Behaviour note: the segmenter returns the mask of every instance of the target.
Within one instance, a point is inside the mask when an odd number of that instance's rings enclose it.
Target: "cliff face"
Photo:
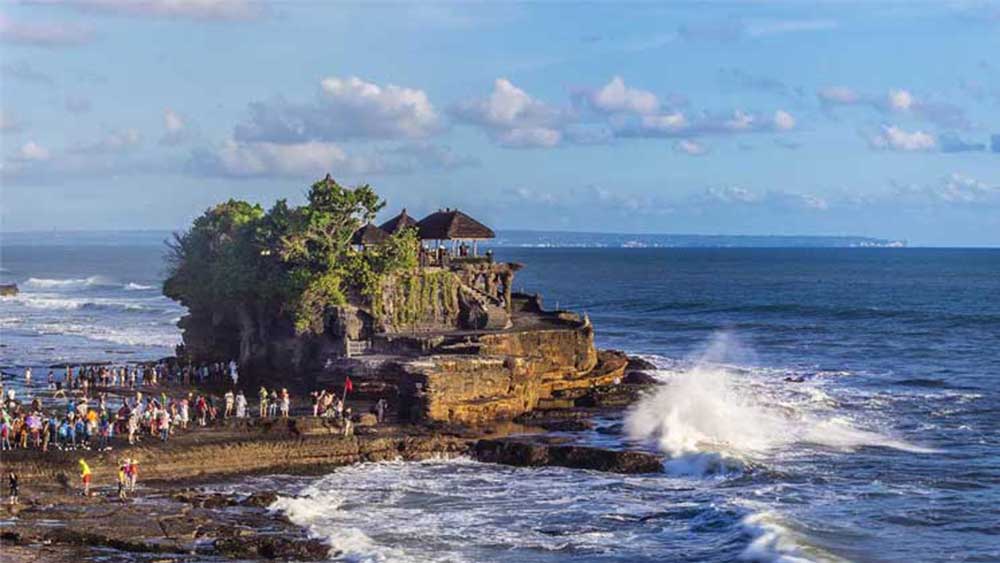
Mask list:
[[[414,418],[451,423],[480,424],[499,419],[510,419],[544,406],[558,406],[558,396],[572,390],[585,390],[595,386],[610,384],[622,378],[628,360],[623,355],[610,352],[599,353],[594,349],[592,328],[588,323],[573,327],[489,334],[480,337],[481,347],[478,354],[443,354],[428,356],[400,364],[398,376],[400,402]]]

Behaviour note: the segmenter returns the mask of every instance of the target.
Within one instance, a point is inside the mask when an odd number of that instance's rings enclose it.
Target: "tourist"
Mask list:
[[[19,503],[19,484],[17,475],[13,472],[9,472],[8,477],[9,505],[15,505]]]
[[[387,401],[383,398],[379,398],[374,407],[377,420],[380,424],[384,421],[386,409],[387,409]]]
[[[231,417],[233,413],[235,398],[233,391],[230,389],[225,393],[224,398],[224,402],[225,406],[223,418],[227,419]]]
[[[233,386],[237,386],[239,376],[237,363],[233,359],[229,363],[229,371]]]
[[[137,410],[133,410],[130,415],[127,422],[128,438],[128,443],[133,446],[137,441],[137,434],[139,427],[139,420],[140,416]]]
[[[25,370],[24,374],[25,384],[26,388],[31,386],[32,372],[31,367],[27,367]]]
[[[275,418],[277,415],[279,403],[279,399],[278,394],[276,389],[272,389],[269,396],[268,403],[268,416],[271,418]]]
[[[208,409],[208,405],[204,396],[203,395],[199,395],[196,401],[195,410],[198,417],[199,426],[205,427],[207,423]]]
[[[127,498],[127,476],[126,471],[127,463],[127,459],[122,461],[119,465],[117,473],[118,491],[118,498],[124,502]]]
[[[183,397],[180,401],[179,411],[180,425],[183,430],[187,430],[190,416],[190,401],[191,393],[187,397]]]
[[[343,436],[349,436],[352,432],[351,408],[346,408],[344,414],[342,421],[343,429]]]
[[[90,467],[83,458],[80,458],[78,462],[81,470],[81,479],[83,490],[83,496],[90,496],[90,486],[92,477],[92,473]]]
[[[238,390],[235,400],[236,412],[236,418],[246,418],[247,412],[247,401],[245,396],[242,390]]]
[[[137,485],[138,471],[138,460],[133,459],[129,461],[126,469],[126,473],[129,491],[130,493],[134,493]]]
[[[262,385],[259,391],[259,417],[264,419],[267,415],[268,401],[268,394],[267,389]]]
[[[159,412],[159,426],[161,437],[161,441],[167,442],[168,440],[170,430],[171,418],[169,411],[165,408],[161,408]]]
[[[283,388],[281,393],[280,400],[280,410],[282,418],[288,418],[290,409],[290,397],[288,392],[286,388]]]

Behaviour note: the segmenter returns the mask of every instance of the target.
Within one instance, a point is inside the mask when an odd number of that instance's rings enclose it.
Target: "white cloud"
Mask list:
[[[36,23],[18,22],[10,19],[5,14],[0,14],[0,39],[5,43],[53,48],[79,45],[90,42],[93,38],[93,34],[89,29],[80,26],[61,23]]]
[[[846,86],[832,86],[821,89],[818,93],[818,96],[823,103],[830,104],[840,104],[847,105],[859,103],[862,97],[854,90]]]
[[[504,78],[495,80],[493,90],[487,98],[476,99],[458,103],[451,111],[457,120],[483,127],[495,141],[503,145],[513,147],[552,147],[558,145],[563,139],[562,127],[570,120],[568,113],[534,98]]]
[[[937,185],[930,188],[932,193],[941,200],[952,203],[971,203],[984,202],[995,199],[1000,199],[1000,186],[992,186],[986,183],[960,173],[953,173],[939,180]]]
[[[902,90],[890,90],[888,97],[889,106],[894,110],[901,111],[909,111],[914,106],[915,100],[914,96],[909,91],[900,89]]]
[[[380,174],[404,174],[418,170],[441,170],[478,165],[477,160],[455,154],[450,148],[425,144],[405,145],[391,149],[359,155],[351,153],[340,144],[315,141],[300,143],[241,142],[229,139],[214,149],[194,151],[187,165],[190,171],[201,175],[236,177],[319,177],[329,172],[336,176],[363,177]]]
[[[774,115],[774,119],[773,119],[775,128],[779,130],[790,130],[796,127],[796,120],[791,114],[783,110],[777,110]]]
[[[46,161],[50,159],[51,155],[49,150],[33,141],[29,141],[21,146],[17,154],[16,160],[27,161]]]
[[[175,145],[186,141],[189,137],[190,130],[185,119],[179,114],[171,108],[165,108],[163,115],[164,134],[160,141],[163,145]]]
[[[558,130],[542,127],[528,127],[526,128],[517,128],[505,130],[498,133],[497,138],[498,142],[505,146],[517,148],[540,147],[553,147],[558,145],[562,139],[562,133]]]
[[[675,132],[686,128],[689,124],[685,115],[679,111],[667,114],[651,115],[642,116],[641,124],[643,128],[652,131]]]
[[[823,197],[813,194],[773,190],[761,192],[737,186],[726,186],[724,187],[713,187],[706,189],[703,198],[711,202],[733,205],[745,205],[764,206],[782,209],[803,209],[819,211],[829,210],[829,202]]]
[[[259,0],[28,0],[28,3],[61,6],[78,10],[116,15],[173,18],[207,21],[211,20],[234,21],[255,19],[268,13],[267,4]]]
[[[918,151],[929,151],[937,148],[936,138],[932,134],[921,131],[908,132],[894,125],[883,125],[880,132],[869,136],[869,143],[873,148],[891,150],[911,152]]]
[[[626,86],[623,79],[619,76],[614,76],[610,82],[599,89],[590,93],[588,99],[593,108],[609,113],[620,112],[629,112],[643,115],[656,113],[659,108],[659,101],[656,95],[651,92]]]
[[[263,143],[245,143],[229,140],[215,151],[202,155],[196,160],[202,172],[223,176],[247,177],[262,176],[321,176],[328,172],[336,174],[350,168],[350,173],[360,172],[355,168],[365,168],[361,172],[371,171],[359,161],[352,162],[340,146],[332,143],[312,142],[293,144]]]
[[[184,121],[174,110],[168,108],[164,110],[164,126],[168,134],[169,133],[177,133],[183,130],[186,125]]]
[[[142,140],[141,134],[136,128],[125,129],[112,131],[103,137],[94,141],[79,143],[72,147],[69,152],[84,153],[108,153],[125,151],[133,148],[141,144]]]
[[[674,150],[678,152],[693,156],[700,156],[705,154],[708,152],[708,148],[703,144],[697,141],[688,139],[683,139],[674,144]]]
[[[726,127],[734,131],[746,131],[753,128],[755,119],[754,116],[739,110],[733,112],[733,116],[724,123]]]
[[[380,86],[355,77],[345,78],[330,77],[322,80],[320,99],[315,103],[302,104],[292,103],[280,99],[250,104],[251,115],[248,120],[238,125],[233,133],[236,140],[247,142],[267,142],[295,144],[311,141],[331,141],[356,138],[405,139],[425,138],[440,131],[442,127],[440,118],[424,91],[392,85]]]
[[[424,137],[434,132],[438,126],[438,116],[424,91],[416,89],[400,87],[390,84],[384,87],[353,77],[345,79],[332,77],[324,79],[321,83],[321,87],[328,103],[335,107],[342,108],[367,116],[368,123],[376,130],[383,130],[389,135],[397,135],[410,138]]]

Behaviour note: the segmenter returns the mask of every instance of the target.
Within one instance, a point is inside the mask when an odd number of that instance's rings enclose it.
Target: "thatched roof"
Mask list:
[[[374,245],[382,243],[388,239],[390,235],[380,228],[370,223],[369,223],[358,229],[352,236],[351,245]]]
[[[490,239],[495,237],[495,233],[488,227],[460,211],[449,209],[433,213],[420,221],[418,225],[420,239],[425,240],[480,239]]]
[[[394,234],[408,227],[417,227],[417,221],[408,215],[405,208],[398,215],[380,225],[380,228],[387,233]]]

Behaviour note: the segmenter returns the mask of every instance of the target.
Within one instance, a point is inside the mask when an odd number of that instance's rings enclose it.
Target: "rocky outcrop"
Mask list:
[[[662,471],[662,461],[658,456],[644,452],[611,450],[602,448],[574,445],[552,445],[529,440],[509,438],[511,439],[479,440],[473,448],[473,455],[479,461],[506,465],[535,467],[540,466],[557,466],[628,474],[645,473],[657,473]]]
[[[624,356],[614,353],[596,353],[587,329],[575,334],[541,331],[515,336],[505,342],[489,334],[491,351],[509,353],[501,355],[436,355],[403,363],[399,404],[408,405],[413,418],[434,421],[479,425],[499,419],[510,419],[539,408],[575,407],[572,397],[562,405],[560,395],[575,390],[586,390],[595,386],[612,384],[622,378],[626,362]],[[535,346],[524,346],[524,338],[535,342]],[[547,354],[538,356],[536,350]]]
[[[0,284],[0,297],[6,297],[15,296],[19,294],[19,290],[16,284]]]

